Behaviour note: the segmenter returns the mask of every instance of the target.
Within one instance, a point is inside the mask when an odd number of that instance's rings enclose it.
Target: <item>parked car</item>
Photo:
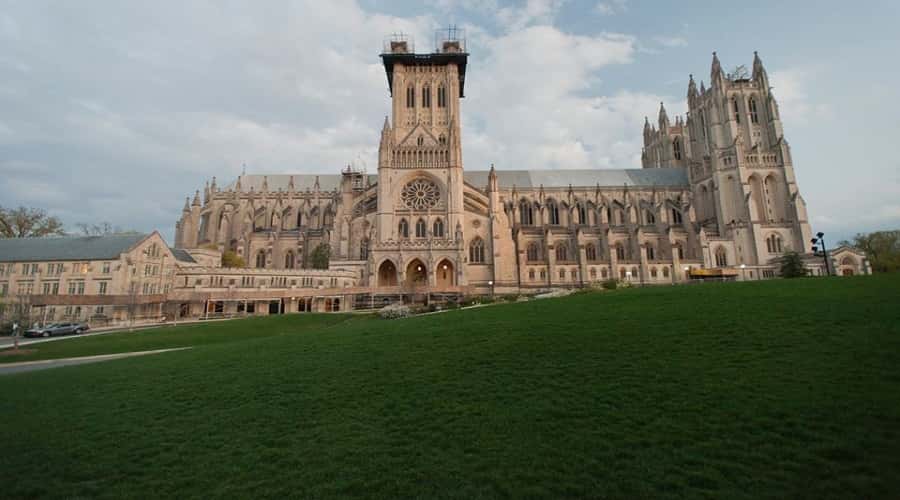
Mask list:
[[[55,323],[42,327],[29,329],[25,333],[25,337],[48,337],[57,335],[78,334],[84,333],[91,328],[85,323]]]

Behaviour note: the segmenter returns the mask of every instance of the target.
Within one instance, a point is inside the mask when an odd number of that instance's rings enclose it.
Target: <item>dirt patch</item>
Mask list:
[[[25,355],[32,354],[38,351],[35,349],[25,349],[21,348],[17,350],[9,348],[4,350],[0,351],[0,356],[10,356]]]

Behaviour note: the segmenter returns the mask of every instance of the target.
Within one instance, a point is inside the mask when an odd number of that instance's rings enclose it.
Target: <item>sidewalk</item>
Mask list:
[[[178,348],[162,349],[156,350],[122,353],[47,360],[30,361],[15,363],[11,363],[0,365],[0,375],[8,375],[65,366],[70,366],[119,359],[190,349],[193,347],[182,347]]]

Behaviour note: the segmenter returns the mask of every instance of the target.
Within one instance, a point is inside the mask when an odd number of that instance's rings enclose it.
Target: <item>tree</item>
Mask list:
[[[859,248],[865,253],[872,267],[873,272],[895,272],[900,270],[900,230],[895,230],[891,231],[880,231],[867,234],[858,234],[854,237],[852,242],[843,241],[838,244]]]
[[[231,250],[227,250],[222,254],[221,261],[222,267],[229,268],[242,268],[246,267],[245,260],[235,252]]]
[[[330,245],[326,243],[320,243],[313,251],[310,259],[311,267],[314,269],[328,269],[330,256]]]
[[[133,234],[137,232],[133,230],[124,230],[118,226],[113,226],[108,222],[102,222],[98,224],[79,223],[75,225],[84,236],[96,236],[120,234]]]
[[[62,222],[56,216],[48,216],[45,210],[36,208],[28,208],[21,206],[15,209],[5,209],[0,206],[0,237],[9,238],[41,237],[55,235],[65,235]]]
[[[796,252],[786,252],[782,258],[780,271],[783,278],[792,278],[805,277],[807,274],[801,256]]]

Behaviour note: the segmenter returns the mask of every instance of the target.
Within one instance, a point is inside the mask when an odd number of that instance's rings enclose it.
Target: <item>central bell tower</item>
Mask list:
[[[405,35],[394,35],[385,40],[382,58],[392,102],[391,120],[385,119],[379,150],[378,208],[376,225],[379,242],[404,240],[408,238],[451,239],[461,230],[463,210],[463,192],[462,157],[460,137],[460,98],[464,97],[464,89],[467,59],[465,39],[455,27],[436,33],[434,51],[429,53],[416,53],[413,40]],[[427,235],[404,233],[404,220],[409,230],[419,219],[427,220]],[[441,234],[436,233],[434,221],[441,218]]]

